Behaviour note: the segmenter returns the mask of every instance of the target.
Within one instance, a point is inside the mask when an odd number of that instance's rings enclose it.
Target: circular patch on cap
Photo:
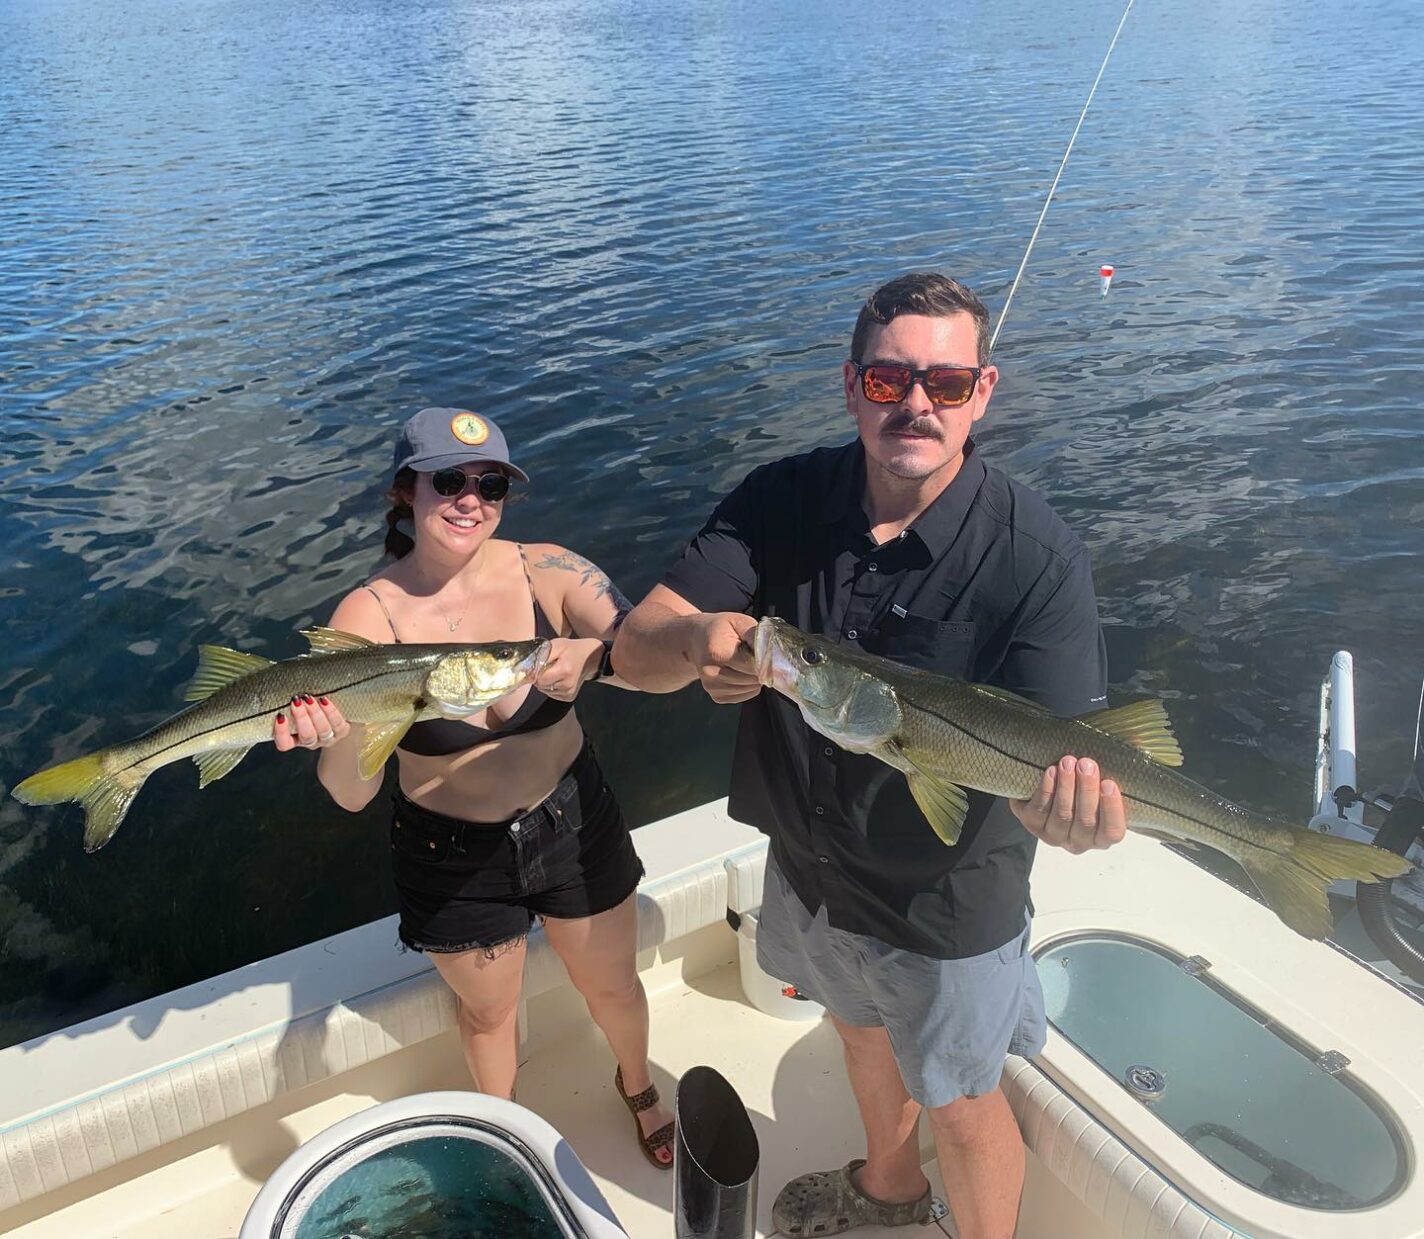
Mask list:
[[[473,413],[463,412],[451,420],[450,429],[455,438],[466,445],[475,446],[484,443],[489,435],[489,428],[485,421]]]

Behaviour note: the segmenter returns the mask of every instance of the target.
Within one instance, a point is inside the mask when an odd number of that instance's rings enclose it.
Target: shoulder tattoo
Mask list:
[[[621,623],[632,608],[631,604],[605,573],[589,560],[573,552],[564,550],[557,554],[545,554],[535,567],[542,569],[553,569],[578,573],[580,586],[591,586],[599,599],[607,597],[612,598],[617,614],[615,626]]]

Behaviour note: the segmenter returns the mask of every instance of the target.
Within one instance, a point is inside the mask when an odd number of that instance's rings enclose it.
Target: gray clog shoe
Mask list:
[[[773,1227],[793,1239],[812,1239],[839,1234],[863,1225],[874,1224],[886,1227],[927,1222],[931,1217],[931,1196],[929,1186],[918,1199],[908,1202],[885,1202],[864,1194],[853,1183],[852,1174],[865,1164],[864,1159],[855,1159],[839,1170],[807,1173],[788,1182],[778,1194],[772,1210]]]

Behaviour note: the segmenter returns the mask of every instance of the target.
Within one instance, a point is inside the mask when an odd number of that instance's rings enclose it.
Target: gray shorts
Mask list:
[[[758,962],[772,977],[790,983],[846,1024],[863,1027],[885,1026],[907,1091],[921,1106],[936,1107],[992,1091],[999,1083],[1007,1053],[1030,1057],[1042,1051],[1047,1037],[1044,1000],[1033,960],[1027,949],[1030,929],[998,949],[968,958],[942,960],[890,946],[876,939],[830,927],[824,905],[813,917],[769,857],[757,937]]]

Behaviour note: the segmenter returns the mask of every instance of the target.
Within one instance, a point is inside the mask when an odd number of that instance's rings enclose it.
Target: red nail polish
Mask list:
[[[304,698],[305,703],[309,706],[315,704],[314,699],[311,695],[305,695]]]
[[[279,713],[276,717],[276,723],[279,725],[285,725],[285,718],[283,714]]]
[[[326,707],[330,705],[329,699],[323,696],[319,699],[322,706]]]

